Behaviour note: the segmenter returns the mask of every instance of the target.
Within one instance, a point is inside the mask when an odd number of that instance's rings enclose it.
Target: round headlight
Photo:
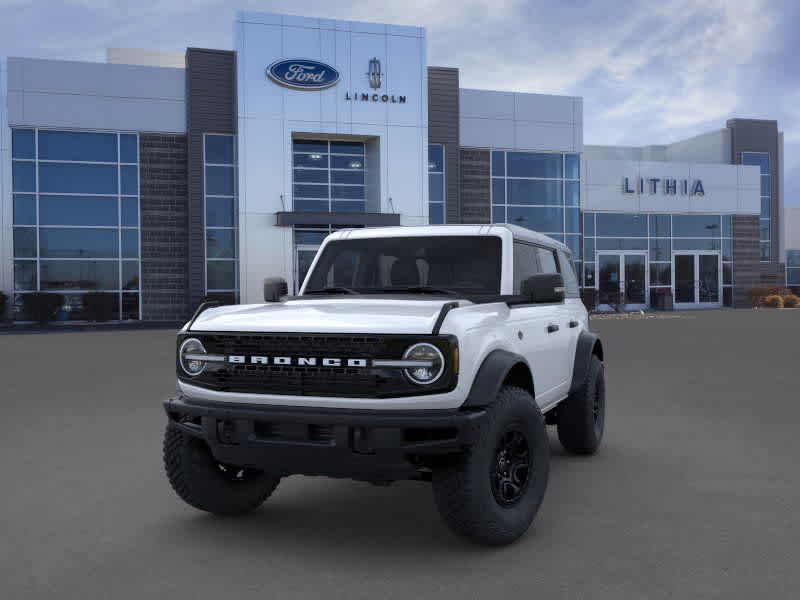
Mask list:
[[[439,379],[444,371],[445,363],[444,358],[440,350],[434,345],[427,343],[419,343],[413,345],[407,349],[403,356],[403,360],[414,361],[419,361],[426,364],[418,366],[410,366],[403,370],[407,377],[416,384],[425,385],[431,384]]]
[[[207,362],[203,358],[207,353],[201,342],[195,338],[189,338],[182,343],[179,349],[179,361],[184,372],[193,377],[202,373]]]

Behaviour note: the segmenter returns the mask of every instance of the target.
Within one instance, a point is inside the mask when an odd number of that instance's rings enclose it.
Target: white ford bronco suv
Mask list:
[[[594,454],[603,438],[605,398],[602,344],[590,331],[568,247],[529,230],[507,225],[375,228],[337,231],[323,241],[297,296],[287,297],[285,280],[265,280],[265,304],[201,307],[178,334],[176,364],[179,394],[164,403],[168,419],[164,445],[165,471],[176,493],[190,505],[218,515],[240,515],[257,509],[274,490],[282,477],[297,474],[352,478],[379,484],[406,479],[432,482],[434,499],[443,518],[452,530],[482,544],[510,544],[527,530],[542,502],[548,478],[549,446],[546,425],[555,425],[561,444],[574,454]]]

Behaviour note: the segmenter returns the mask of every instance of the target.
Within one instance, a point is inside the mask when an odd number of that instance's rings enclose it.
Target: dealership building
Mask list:
[[[639,147],[591,146],[583,143],[583,98],[460,88],[458,68],[428,66],[425,28],[242,12],[235,19],[233,51],[190,48],[180,55],[139,50],[109,50],[105,64],[7,57],[0,64],[0,290],[10,296],[15,319],[26,320],[24,295],[43,290],[64,296],[58,320],[84,320],[86,294],[104,293],[115,298],[115,319],[178,322],[207,297],[241,303],[261,302],[264,276],[283,276],[296,291],[318,246],[330,230],[390,225],[514,223],[564,241],[573,251],[586,302],[605,310],[621,305],[629,309],[749,306],[748,289],[759,286],[782,287],[800,272],[800,239],[787,248],[790,232],[783,222],[783,137],[776,121],[731,118],[723,128],[670,144]]]

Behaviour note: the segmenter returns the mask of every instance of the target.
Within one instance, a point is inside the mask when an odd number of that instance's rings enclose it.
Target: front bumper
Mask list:
[[[239,466],[250,466],[286,475],[297,474],[343,477],[373,481],[386,481],[421,477],[432,457],[461,452],[470,446],[486,418],[484,410],[378,411],[242,405],[201,401],[180,396],[163,402],[170,425],[205,441],[218,461]]]

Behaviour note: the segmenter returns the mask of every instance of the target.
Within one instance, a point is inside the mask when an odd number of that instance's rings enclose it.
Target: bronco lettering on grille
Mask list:
[[[317,366],[319,361],[318,357],[297,357],[275,356],[272,357],[262,356],[228,355],[227,362],[233,364],[252,364],[265,365],[288,366]],[[358,368],[367,368],[367,359],[359,358],[350,358],[346,359],[340,358],[323,357],[320,364],[325,367],[339,367],[344,366]]]

